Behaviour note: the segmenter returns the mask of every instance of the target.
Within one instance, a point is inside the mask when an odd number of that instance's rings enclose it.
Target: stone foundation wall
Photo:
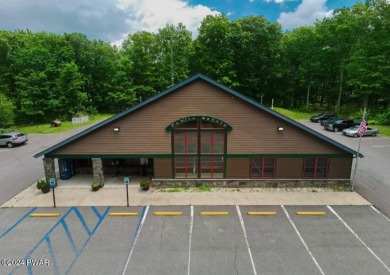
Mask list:
[[[55,163],[53,158],[43,158],[43,160],[45,176],[46,179],[55,178],[56,178],[55,167]]]
[[[327,187],[350,186],[352,182],[348,179],[332,179],[310,180],[303,180],[299,179],[295,180],[260,180],[244,179],[240,180],[234,179],[223,179],[219,180],[213,179],[205,179],[201,180],[197,179],[192,180],[186,179],[170,179],[166,180],[162,179],[153,179],[153,186],[158,187],[196,187],[202,185],[207,185],[211,187],[232,188],[239,188],[237,187],[248,188],[254,187],[263,188],[291,188],[314,187]]]
[[[92,160],[92,164],[94,181],[96,181],[100,182],[103,187],[104,185],[104,179],[103,166],[102,159],[98,158],[93,158]]]

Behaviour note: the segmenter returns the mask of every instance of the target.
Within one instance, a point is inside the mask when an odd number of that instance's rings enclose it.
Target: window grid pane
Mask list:
[[[273,158],[252,158],[251,161],[251,177],[254,178],[272,178],[274,177],[275,165],[275,159]]]
[[[197,178],[198,168],[198,162],[197,157],[193,156],[189,157],[175,157],[175,177],[178,178]]]
[[[176,127],[173,133],[174,135],[174,158],[175,156],[174,165],[175,178],[198,178],[199,176],[202,178],[224,178],[224,163],[225,137],[226,133],[225,129],[218,126],[214,127],[210,124],[205,124],[207,130],[200,130],[204,128],[198,128],[198,131],[194,131],[188,128],[189,125],[180,125],[180,128]],[[203,156],[199,159],[197,154],[202,154]],[[198,135],[200,135],[200,140],[198,140]],[[201,123],[197,124],[201,127]]]
[[[304,177],[309,178],[325,178],[327,177],[328,167],[328,158],[306,158],[304,161]]]

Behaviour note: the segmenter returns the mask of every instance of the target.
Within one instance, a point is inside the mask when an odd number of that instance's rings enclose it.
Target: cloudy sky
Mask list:
[[[128,34],[143,30],[154,32],[163,27],[168,23],[176,25],[181,22],[196,36],[201,21],[206,15],[222,13],[226,15],[232,20],[250,15],[262,15],[272,22],[279,22],[285,30],[292,29],[304,25],[310,25],[316,20],[330,15],[334,8],[349,7],[358,2],[364,2],[364,0],[0,0],[0,29],[12,31],[19,29],[28,29],[34,32],[42,31],[60,34],[74,32],[81,32],[91,39],[98,39],[109,42],[117,43],[125,38]]]

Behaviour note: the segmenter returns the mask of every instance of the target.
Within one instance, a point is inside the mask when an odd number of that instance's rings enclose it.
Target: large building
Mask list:
[[[58,159],[60,174],[69,179],[74,173],[88,173],[93,174],[94,179],[104,182],[104,174],[114,174],[126,176],[139,175],[152,177],[155,185],[192,185],[202,181],[213,185],[230,186],[289,186],[341,184],[350,182],[350,178],[352,162],[357,152],[302,125],[270,109],[247,97],[202,75],[196,75],[169,89],[73,136],[39,153],[35,157],[43,156],[46,178],[55,177],[55,159]]]

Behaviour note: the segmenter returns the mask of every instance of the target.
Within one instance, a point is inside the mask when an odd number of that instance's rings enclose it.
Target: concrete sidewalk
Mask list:
[[[184,190],[180,192],[163,192],[157,189],[152,188],[148,191],[141,191],[139,185],[139,179],[134,179],[128,187],[129,193],[129,206],[154,205],[370,205],[372,204],[354,192],[317,191],[313,187],[312,191],[289,191],[278,189],[244,188],[216,188],[209,192],[202,192],[192,189]],[[56,207],[83,206],[127,206],[127,200],[126,188],[123,182],[123,178],[117,177],[110,177],[105,179],[105,186],[96,192],[91,191],[90,180],[89,178],[75,176],[70,180],[57,182],[59,187],[55,188]],[[53,197],[52,192],[44,194],[36,188],[36,183],[29,187],[2,205],[1,208],[14,207],[53,207]]]

